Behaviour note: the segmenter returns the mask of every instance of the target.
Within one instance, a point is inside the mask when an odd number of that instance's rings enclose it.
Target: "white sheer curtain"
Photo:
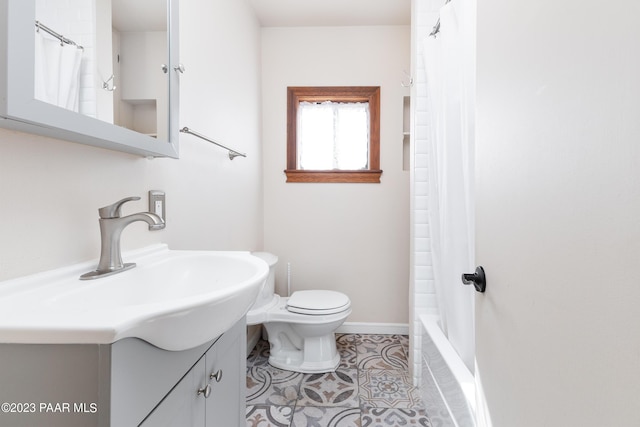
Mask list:
[[[35,43],[35,98],[73,111],[79,112],[80,76],[80,68],[83,50],[75,46],[66,44],[61,45],[60,41],[49,38],[40,32],[36,32]]]
[[[454,0],[440,8],[440,31],[436,37],[427,37],[424,41],[424,58],[427,77],[427,95],[430,113],[429,214],[435,285],[442,327],[449,340],[469,369],[473,372],[475,352],[474,327],[474,287],[461,284],[461,273],[474,272],[474,205],[473,196],[475,111],[475,0]]]
[[[360,170],[368,168],[369,124],[369,103],[337,103],[328,101],[323,103],[300,102],[297,116],[298,164],[300,169],[311,170]]]

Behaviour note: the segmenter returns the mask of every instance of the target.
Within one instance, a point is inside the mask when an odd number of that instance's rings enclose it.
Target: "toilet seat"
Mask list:
[[[326,315],[340,313],[350,308],[350,299],[344,294],[336,291],[320,290],[307,290],[305,291],[296,291],[288,299],[286,308],[289,312],[308,315]]]

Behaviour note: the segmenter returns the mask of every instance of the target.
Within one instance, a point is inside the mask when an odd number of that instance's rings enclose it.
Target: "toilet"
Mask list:
[[[267,334],[270,347],[269,364],[280,369],[305,373],[318,373],[335,371],[340,362],[340,356],[337,351],[334,333],[344,322],[351,312],[351,303],[347,295],[339,292],[326,290],[312,290],[296,291],[288,299],[275,294],[275,266],[278,260],[275,255],[264,252],[255,252],[251,254],[264,260],[269,266],[269,275],[259,295],[247,314],[247,325],[263,324]]]

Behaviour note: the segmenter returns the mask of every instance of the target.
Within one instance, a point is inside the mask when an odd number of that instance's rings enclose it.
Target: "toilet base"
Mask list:
[[[295,354],[291,355],[290,357],[282,353],[279,358],[269,357],[269,364],[274,367],[285,370],[303,373],[320,373],[335,372],[340,363],[340,359],[339,355],[329,361],[321,362],[305,362],[299,355]]]
[[[350,306],[342,312],[324,315],[313,315],[293,313],[287,310],[287,299],[274,296],[274,301],[270,303],[268,308],[252,309],[247,315],[247,324],[253,324],[262,323],[266,332],[270,348],[269,364],[277,368],[290,371],[305,373],[317,373],[334,372],[340,364],[340,356],[337,350],[335,335],[336,329],[342,325],[351,312]]]
[[[334,372],[338,367],[340,363],[340,356],[337,351],[334,332],[323,336],[306,338],[301,342],[295,342],[297,337],[293,338],[281,330],[279,334],[280,339],[276,342],[270,339],[270,351],[269,364],[280,369],[304,373],[317,373]]]

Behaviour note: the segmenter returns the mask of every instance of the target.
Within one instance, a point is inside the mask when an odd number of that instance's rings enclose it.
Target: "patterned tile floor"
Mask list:
[[[419,390],[412,386],[408,370],[408,337],[403,335],[336,334],[337,344],[341,357],[341,363],[336,372],[321,374],[304,374],[286,371],[271,367],[268,363],[269,347],[267,342],[261,340],[247,358],[247,400],[246,415],[247,427],[351,427],[432,426],[420,397]]]

